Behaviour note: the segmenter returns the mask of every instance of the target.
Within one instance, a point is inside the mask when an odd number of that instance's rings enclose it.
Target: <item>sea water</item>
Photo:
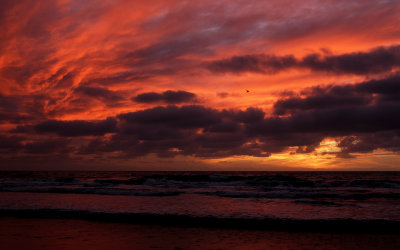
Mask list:
[[[0,172],[0,210],[14,211],[23,210],[35,210],[85,211],[89,213],[167,215],[201,218],[258,219],[331,220],[339,219],[400,221],[400,172],[126,172],[96,171],[36,171],[34,172]]]

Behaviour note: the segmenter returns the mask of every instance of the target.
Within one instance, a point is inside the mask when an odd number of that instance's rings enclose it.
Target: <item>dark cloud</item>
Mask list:
[[[36,108],[37,108],[34,104],[35,96],[29,95],[31,96],[17,95],[10,95],[8,96],[0,94],[0,124],[5,123],[10,123],[17,124],[31,121],[35,119],[37,112]]]
[[[281,57],[272,55],[264,55],[253,55],[235,56],[229,59],[225,59],[217,61],[212,62],[206,65],[207,69],[214,72],[219,72],[223,73],[227,72],[239,74],[245,72],[251,72],[267,74],[273,74],[285,69],[293,67],[297,65],[297,61],[294,57],[290,55]]]
[[[105,101],[112,102],[122,101],[124,98],[119,95],[116,92],[106,89],[107,88],[95,87],[81,86],[75,89],[76,94],[77,93],[82,93],[90,97],[103,100]]]
[[[179,107],[170,105],[166,107],[157,107],[150,109],[129,113],[119,115],[118,118],[129,123],[146,124],[158,124],[171,127],[182,128],[200,128],[218,123],[221,118],[218,110],[195,105]]]
[[[292,55],[281,56],[258,54],[260,55],[251,55],[235,56],[231,58],[214,61],[206,64],[206,68],[213,72],[220,73],[234,73],[238,74],[248,72],[267,74],[273,74],[285,70],[296,68],[305,68],[314,71],[321,71],[340,74],[357,74],[361,75],[388,72],[400,66],[400,44],[388,47],[378,47],[366,52],[359,52],[337,55],[333,55],[327,54],[323,55],[319,54],[311,54],[306,56],[301,59],[297,59]]]
[[[76,136],[102,135],[109,133],[115,132],[115,129],[117,122],[114,118],[107,118],[106,120],[98,121],[87,121],[79,120],[69,121],[49,120],[38,124],[33,127],[37,133],[55,133],[61,136],[65,136],[69,137]]]
[[[175,104],[193,101],[195,100],[196,96],[195,94],[185,91],[180,90],[176,91],[169,90],[162,93],[150,92],[140,94],[133,98],[132,99],[133,101],[141,103],[151,103],[164,102],[168,104]]]
[[[356,84],[338,85],[331,85],[322,87],[318,86],[302,91],[301,96],[296,95],[294,94],[288,98],[278,100],[274,105],[274,114],[279,115],[284,115],[297,112],[303,110],[308,110],[325,109],[341,107],[362,106],[368,105],[374,103],[381,103],[400,102],[400,75],[396,74],[386,78],[377,80],[372,80]]]
[[[383,104],[367,106],[357,106],[335,107],[335,108],[306,111],[296,113],[288,117],[277,117],[267,118],[261,122],[253,124],[249,124],[247,128],[250,133],[256,135],[284,134],[291,133],[320,133],[326,136],[336,136],[362,132],[376,132],[384,130],[398,129],[400,122],[400,103],[395,104]]]
[[[205,157],[218,157],[234,155],[243,155],[266,156],[272,153],[280,152],[290,147],[297,147],[296,153],[311,153],[325,137],[331,137],[346,136],[354,134],[372,134],[399,129],[400,103],[378,103],[373,105],[366,106],[358,105],[336,106],[300,111],[287,117],[264,117],[265,113],[261,109],[250,108],[244,111],[236,110],[224,110],[220,111],[199,106],[187,106],[179,107],[173,106],[156,108],[120,115],[121,122],[119,133],[129,135],[128,137],[114,136],[107,146],[126,145],[130,139],[135,142],[130,148],[130,153],[134,147],[135,155],[139,152],[153,152],[165,156],[172,156],[178,154],[191,155]],[[125,149],[119,147],[119,150],[130,155]]]
[[[182,138],[186,134],[185,131],[181,131],[180,129],[174,129],[166,125],[152,124],[145,125],[141,124],[131,123],[126,123],[122,122],[119,127],[120,134],[127,135],[131,135],[135,136],[139,140],[148,140],[153,141],[157,140],[172,139]]]
[[[208,132],[225,133],[231,133],[238,132],[240,128],[239,124],[237,122],[231,121],[224,121],[226,122],[222,122],[209,127],[210,128],[208,128],[204,130]]]
[[[5,110],[14,112],[18,111],[19,107],[18,102],[19,101],[17,97],[13,96],[8,96],[0,94],[0,108],[1,110]]]
[[[63,154],[71,152],[72,149],[69,146],[70,141],[69,140],[65,140],[65,138],[60,138],[62,139],[46,139],[32,142],[25,144],[23,148],[23,152],[29,154]]]
[[[23,140],[23,138],[18,136],[10,136],[0,135],[0,152],[6,151],[6,152],[10,151],[14,151],[20,148],[21,147],[21,143]]]
[[[97,140],[93,143],[89,143],[87,148],[82,148],[82,152],[95,152],[98,150],[105,152],[115,151],[120,152],[122,157],[134,157],[151,153],[154,153],[161,157],[170,157],[179,154],[203,157],[218,157],[234,155],[247,155],[268,156],[268,154],[254,144],[246,143],[253,138],[248,138],[244,130],[244,124],[255,122],[262,120],[264,116],[264,112],[260,109],[252,108],[245,110],[218,110],[196,105],[180,107],[176,106],[158,107],[119,115],[118,133],[106,140]]]
[[[24,115],[16,114],[18,113],[2,112],[0,110],[0,124],[5,123],[18,123],[25,122],[30,120],[30,117]]]
[[[363,96],[356,97],[352,96],[341,96],[331,95],[327,95],[311,96],[304,98],[293,97],[285,100],[281,100],[277,101],[274,105],[274,113],[278,115],[285,115],[288,111],[292,112],[298,110],[308,110],[318,108],[327,108],[340,106],[359,105],[365,105],[370,103],[371,99]]]
[[[334,56],[323,56],[316,54],[309,55],[303,58],[299,64],[299,65],[310,69],[314,71],[322,71],[338,73],[361,74],[359,75],[387,72],[392,70],[392,69],[400,66],[400,45],[395,45],[397,46],[375,48],[367,52],[361,52],[351,53]]]
[[[265,113],[264,111],[258,108],[249,107],[245,111],[239,110],[223,111],[223,113],[230,117],[235,121],[245,123],[251,123],[261,121],[264,119]]]
[[[47,155],[66,155],[74,151],[74,149],[71,145],[71,140],[63,138],[57,138],[37,137],[31,138],[20,136],[12,136],[0,135],[0,158],[2,157],[11,158],[18,154],[18,157],[26,155],[36,155],[40,154]]]
[[[366,134],[346,136],[340,140],[338,145],[341,149],[344,155],[351,153],[369,153],[377,149],[383,149],[394,152],[400,152],[400,130],[396,130],[392,131],[386,131],[370,134]]]

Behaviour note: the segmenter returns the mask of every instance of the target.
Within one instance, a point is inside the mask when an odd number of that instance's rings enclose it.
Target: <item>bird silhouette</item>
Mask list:
[[[248,93],[251,91],[247,90],[245,91]]]

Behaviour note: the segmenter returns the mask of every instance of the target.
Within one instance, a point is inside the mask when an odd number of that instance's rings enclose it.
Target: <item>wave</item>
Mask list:
[[[154,175],[144,176],[137,178],[133,178],[126,180],[103,179],[94,181],[98,183],[116,185],[120,184],[137,185],[175,185],[187,185],[206,184],[210,185],[217,184],[221,184],[251,186],[255,186],[267,188],[276,187],[292,187],[299,188],[304,187],[308,188],[317,187],[345,187],[368,188],[400,188],[400,181],[384,179],[379,180],[369,179],[343,180],[315,180],[297,177],[293,175],[284,175],[280,174],[270,175],[253,175],[248,176],[236,175],[216,175],[194,174],[171,174],[167,175],[159,174]]]
[[[0,173],[0,179],[4,182],[17,183],[23,181],[28,183],[41,185],[46,183],[61,184],[78,184],[81,182],[89,182],[100,185],[143,185],[190,184],[220,184],[254,186],[269,188],[274,187],[339,187],[374,188],[400,188],[400,175],[397,173],[391,173],[380,176],[377,176],[371,173],[360,173],[356,174],[352,173],[315,173],[311,174],[299,173],[284,173],[280,174],[272,173],[254,173],[248,172],[237,174],[231,174],[234,172],[205,174],[196,172],[180,173],[164,173],[150,174],[133,172],[130,176],[126,174],[110,172],[111,173],[96,172],[84,174],[71,172],[61,173],[55,173],[41,172],[34,174],[9,173]],[[51,175],[60,175],[55,177]]]
[[[391,199],[400,199],[400,175],[396,173],[337,173],[254,173],[247,172],[241,173],[228,172],[224,173],[211,172],[205,173],[190,172],[186,173],[169,173],[109,172],[91,172],[77,173],[71,172],[61,173],[39,172],[31,175],[14,175],[14,173],[0,173],[0,192],[66,193],[85,194],[148,196],[171,196],[186,193],[190,193],[230,198],[260,198],[283,199],[333,199],[362,200],[378,198]]]
[[[208,195],[215,195],[220,197],[239,198],[253,198],[290,199],[307,198],[312,199],[331,198],[357,200],[363,200],[377,198],[396,199],[400,199],[400,193],[381,193],[355,193],[333,192],[323,192],[308,190],[310,191],[292,191],[284,190],[286,191],[266,192],[255,192],[233,191],[219,191],[203,192],[199,192],[199,194]]]
[[[11,189],[3,188],[0,189],[1,192],[18,192],[41,193],[52,193],[85,194],[112,195],[118,195],[141,196],[173,196],[178,195],[184,192],[177,190],[153,190],[139,189],[131,190],[127,189],[107,188],[109,189],[103,188],[59,188],[55,187],[47,188],[39,188],[29,187],[27,188],[20,188],[16,189],[16,188]]]
[[[346,207],[358,207],[357,205],[351,204],[346,204],[335,202],[323,200],[294,200],[294,203],[297,204],[301,204],[317,206],[321,206]]]
[[[210,191],[192,192],[195,194],[211,196],[216,196],[226,198],[256,198],[279,199],[329,199],[352,200],[365,200],[377,198],[383,199],[400,200],[400,193],[386,192],[353,192],[333,190],[311,190],[277,189],[272,191],[266,192],[256,190],[254,191],[225,191],[221,190],[217,191]],[[39,193],[81,194],[112,195],[141,196],[175,196],[189,192],[182,189],[176,189],[172,190],[160,188],[158,189],[134,189],[112,188],[86,187],[76,187],[70,188],[66,187],[30,186],[20,186],[16,187],[0,187],[0,192],[16,192]]]
[[[337,232],[344,233],[348,232],[389,233],[400,233],[400,221],[392,220],[365,220],[343,219],[297,219],[275,218],[266,218],[262,219],[244,218],[202,217],[188,215],[166,214],[134,213],[113,213],[95,212],[79,210],[38,209],[28,209],[18,210],[2,209],[0,212],[0,217],[44,218],[55,218],[78,219],[111,222],[142,224],[147,224],[192,227],[251,229],[268,230],[296,231],[333,232]]]

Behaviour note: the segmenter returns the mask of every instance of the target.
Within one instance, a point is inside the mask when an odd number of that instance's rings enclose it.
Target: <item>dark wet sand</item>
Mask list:
[[[398,234],[355,234],[296,232],[279,232],[273,231],[251,230],[184,227],[128,224],[105,222],[98,222],[72,219],[16,218],[2,217],[0,221],[0,248],[5,249],[103,249],[151,249],[400,249],[400,238]]]

